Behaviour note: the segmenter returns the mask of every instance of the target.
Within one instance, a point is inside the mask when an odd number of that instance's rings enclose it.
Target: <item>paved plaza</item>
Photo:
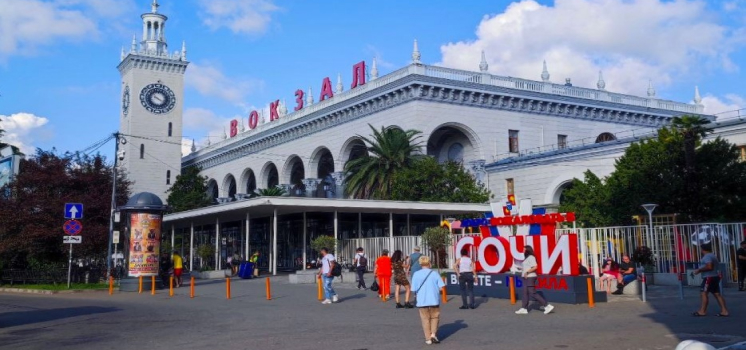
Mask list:
[[[536,310],[527,315],[514,315],[517,305],[511,305],[509,300],[477,298],[478,306],[476,310],[459,310],[460,302],[456,296],[449,296],[449,302],[443,306],[439,336],[442,341],[440,345],[425,345],[417,309],[394,309],[394,302],[383,303],[371,291],[359,291],[348,284],[335,286],[341,299],[338,304],[324,305],[317,302],[316,285],[294,285],[287,283],[287,276],[272,278],[272,301],[265,300],[265,280],[232,280],[232,300],[226,300],[225,280],[198,281],[195,299],[189,299],[189,287],[177,289],[174,297],[169,297],[167,290],[159,290],[156,295],[123,292],[112,295],[102,292],[47,295],[0,293],[0,349],[7,349],[357,349],[416,349],[430,347],[454,349],[673,349],[680,339],[701,339],[719,348],[746,341],[746,293],[728,289],[725,293],[732,315],[729,319],[712,316],[696,318],[689,315],[698,306],[697,289],[686,288],[685,299],[680,301],[676,287],[651,287],[647,304],[633,297],[616,297],[591,309],[586,305],[556,304],[555,313],[546,315]],[[710,315],[718,311],[711,305]]]

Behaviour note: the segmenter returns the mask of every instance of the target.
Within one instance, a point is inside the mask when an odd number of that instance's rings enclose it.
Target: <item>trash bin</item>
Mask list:
[[[245,261],[240,263],[239,267],[238,276],[243,279],[250,279],[252,278],[253,270],[253,263]]]

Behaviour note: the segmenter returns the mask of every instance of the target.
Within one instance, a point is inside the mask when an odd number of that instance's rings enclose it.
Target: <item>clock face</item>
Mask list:
[[[150,84],[143,88],[140,94],[140,99],[141,103],[145,109],[154,114],[166,114],[174,108],[176,100],[175,95],[172,90],[163,84],[157,83],[155,84]]]
[[[128,85],[126,85],[124,90],[122,98],[122,109],[123,115],[126,117],[128,115],[130,103],[130,89]]]

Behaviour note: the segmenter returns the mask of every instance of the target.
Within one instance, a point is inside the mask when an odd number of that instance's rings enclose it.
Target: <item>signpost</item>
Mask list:
[[[66,203],[64,207],[64,218],[68,219],[63,225],[63,230],[67,236],[63,236],[63,244],[70,244],[69,253],[68,280],[68,290],[71,286],[72,249],[73,245],[82,243],[82,236],[76,236],[82,232],[83,224],[77,220],[83,218],[83,205],[80,203]]]
[[[77,244],[82,243],[82,236],[64,236],[63,239],[63,243],[66,244]]]

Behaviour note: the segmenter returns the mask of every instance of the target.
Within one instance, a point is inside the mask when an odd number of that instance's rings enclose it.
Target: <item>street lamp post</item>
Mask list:
[[[112,187],[111,210],[110,214],[109,237],[107,253],[107,280],[111,277],[112,261],[113,257],[112,254],[112,250],[114,226],[116,206],[116,196],[117,174],[117,170],[118,160],[123,160],[124,156],[124,152],[120,156],[119,149],[120,140],[123,144],[127,141],[123,138],[119,139],[121,135],[118,132],[113,135],[115,139],[115,154],[113,170]]]

